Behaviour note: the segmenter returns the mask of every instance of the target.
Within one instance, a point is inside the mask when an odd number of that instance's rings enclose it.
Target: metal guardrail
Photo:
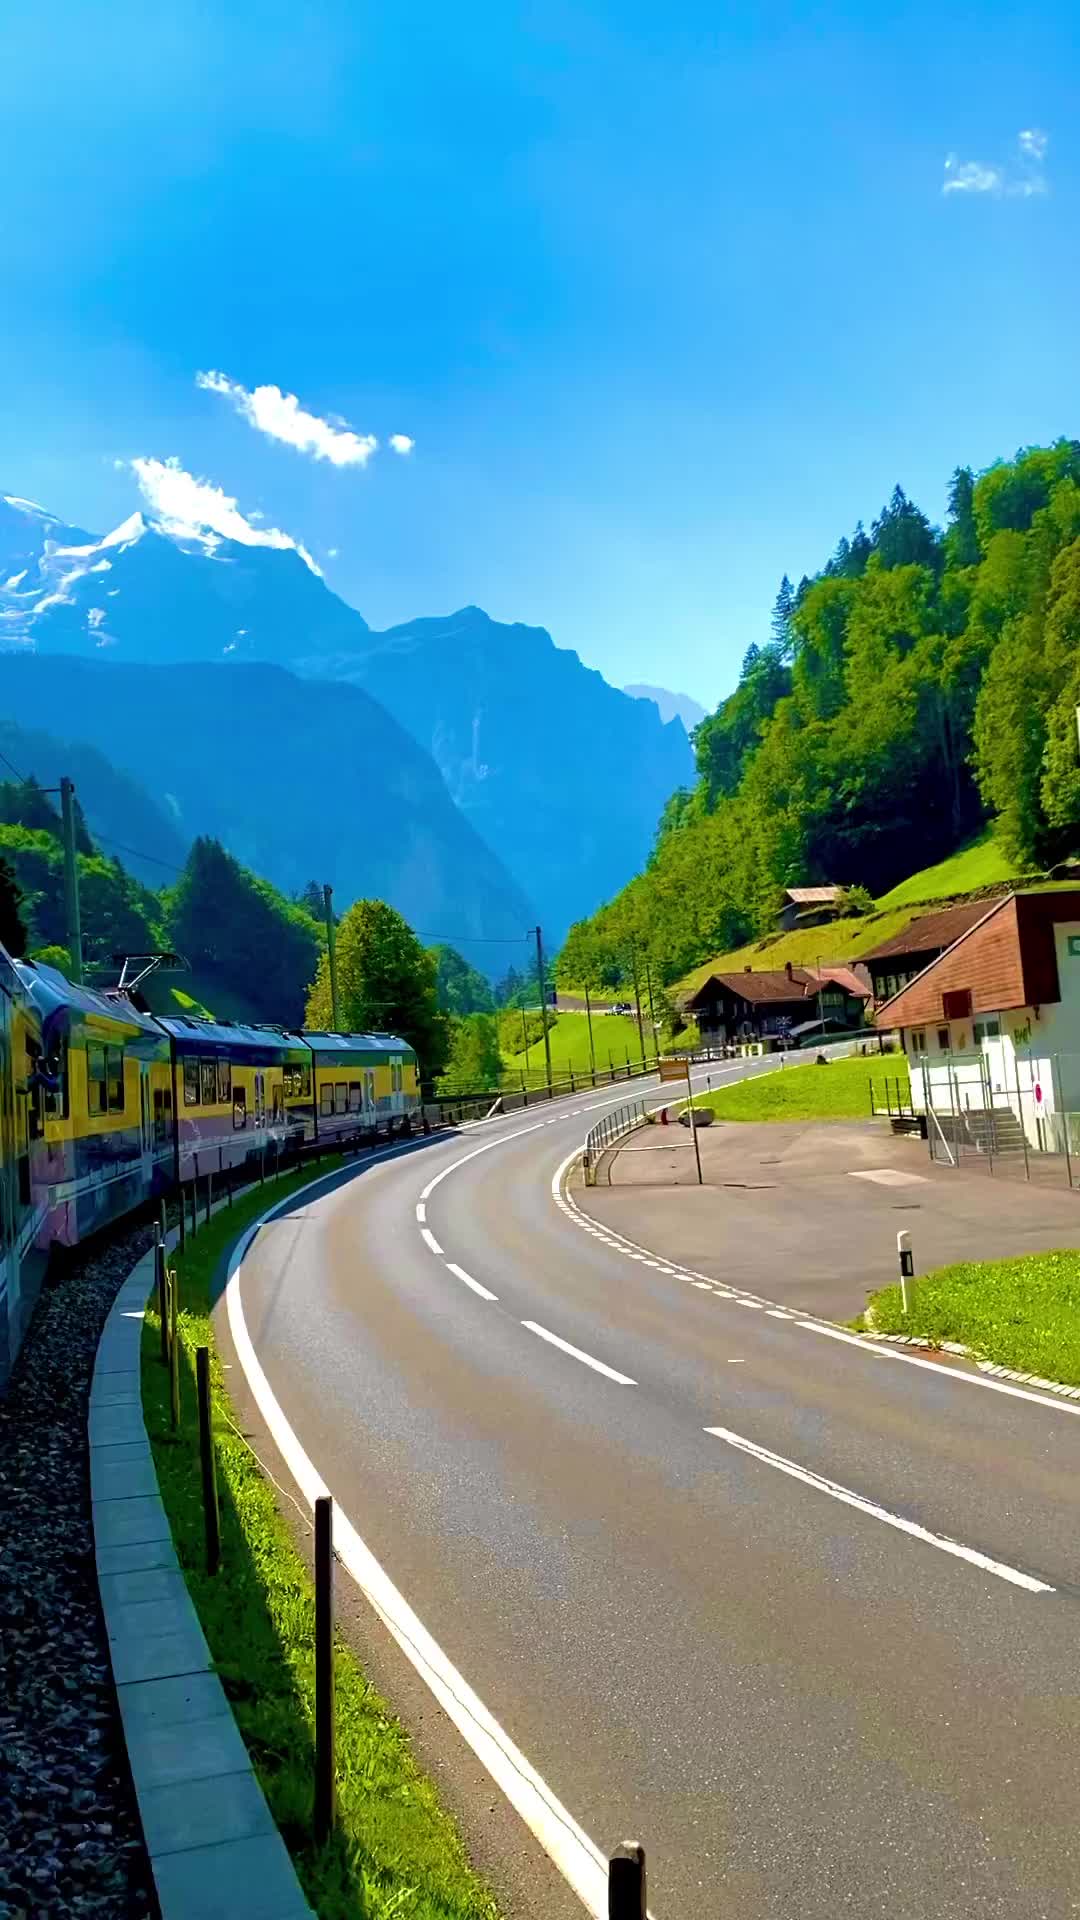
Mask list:
[[[424,1101],[423,1112],[433,1124],[454,1124],[460,1121],[485,1117],[493,1112],[509,1113],[568,1094],[574,1095],[594,1089],[653,1075],[657,1070],[658,1056],[654,1055],[643,1063],[577,1071],[570,1069],[567,1077],[531,1087],[517,1088],[506,1087],[471,1093],[435,1096]]]
[[[603,1153],[619,1139],[624,1137],[644,1122],[646,1108],[644,1099],[639,1098],[623,1105],[604,1115],[588,1132],[582,1158],[586,1185],[595,1185],[597,1164]]]

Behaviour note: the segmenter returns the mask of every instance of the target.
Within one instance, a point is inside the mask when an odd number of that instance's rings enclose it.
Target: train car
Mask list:
[[[187,1016],[158,1016],[158,1026],[167,1034],[172,1051],[173,1100],[175,1116],[175,1178],[182,1183],[209,1172],[227,1171],[266,1155],[276,1157],[289,1135],[283,1080],[286,1058],[295,1048],[279,1030]]]
[[[304,1029],[292,1037],[308,1047],[313,1065],[312,1095],[305,1108],[305,1128],[320,1141],[348,1138],[363,1132],[392,1131],[395,1120],[414,1111],[418,1103],[416,1052],[403,1040],[388,1034],[337,1034]]]
[[[43,1124],[45,1091],[41,1069],[43,1058],[40,1017],[7,951],[0,945],[0,1390],[6,1383],[36,1300],[47,1259],[43,1233],[46,1205],[37,1173],[44,1153]]]
[[[106,993],[71,983],[55,969],[26,959],[13,964],[41,1023],[42,1061],[30,1105],[30,1125],[39,1145],[32,1155],[31,1176],[36,1206],[44,1212],[37,1238],[46,1253],[51,1245],[72,1246],[119,1216],[134,1210],[170,1183],[173,1157],[169,1046],[156,1022],[120,993]]]

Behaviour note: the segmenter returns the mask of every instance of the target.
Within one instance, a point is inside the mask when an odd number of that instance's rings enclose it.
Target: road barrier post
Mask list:
[[[694,1105],[690,1063],[688,1058],[686,1070],[686,1076],[688,1095],[690,1129],[694,1144],[696,1161],[697,1179],[699,1186],[703,1183],[698,1132],[696,1121],[696,1111]]]
[[[902,1312],[906,1316],[909,1309],[909,1291],[908,1282],[914,1278],[914,1266],[910,1232],[902,1230],[897,1233],[897,1249],[899,1265]]]
[[[208,1347],[199,1347],[196,1352],[196,1371],[201,1464],[207,1567],[208,1574],[215,1575],[220,1565],[220,1525],[213,1439]]]
[[[609,1860],[608,1920],[646,1920],[647,1911],[646,1894],[646,1868],[644,1848],[639,1843],[623,1842],[615,1851]]]
[[[333,1577],[332,1498],[324,1494],[315,1500],[315,1764],[314,1837],[317,1845],[324,1845],[333,1831],[335,1811],[335,1735],[333,1649]]]

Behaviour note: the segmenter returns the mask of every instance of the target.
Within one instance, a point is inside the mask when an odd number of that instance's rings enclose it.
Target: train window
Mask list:
[[[348,1096],[349,1112],[354,1113],[361,1111],[362,1103],[362,1085],[361,1081],[349,1082]]]
[[[308,1064],[300,1067],[300,1093],[303,1098],[310,1099],[312,1083],[311,1078],[311,1068]]]
[[[231,1063],[227,1060],[219,1059],[217,1063],[217,1099],[219,1103],[227,1103],[231,1097]]]
[[[234,1130],[243,1130],[246,1126],[247,1113],[246,1102],[246,1089],[241,1085],[234,1085],[232,1097],[233,1105],[233,1122]]]
[[[197,1059],[185,1057],[183,1061],[183,1097],[185,1106],[197,1106],[199,1102],[199,1063]]]
[[[162,1145],[168,1141],[171,1125],[171,1116],[172,1098],[170,1089],[157,1087],[153,1093],[153,1124],[155,1145]]]
[[[125,1108],[124,1058],[122,1049],[111,1047],[106,1049],[106,1075],[109,1111],[123,1113]]]
[[[203,1059],[199,1062],[201,1085],[201,1104],[205,1106],[213,1106],[217,1100],[217,1062],[213,1059]]]
[[[333,1111],[333,1086],[329,1083],[323,1083],[320,1092],[320,1112],[322,1116],[330,1116]]]
[[[283,1088],[275,1083],[271,1090],[272,1124],[281,1124],[284,1118],[284,1103]]]
[[[337,1115],[346,1113],[348,1109],[348,1095],[347,1082],[335,1083],[334,1091],[335,1101],[334,1110]]]
[[[46,1090],[44,1096],[44,1112],[46,1117],[52,1119],[67,1118],[69,1114],[68,1051],[66,1039],[61,1044],[59,1052],[51,1061],[52,1075],[57,1082],[55,1090]]]
[[[105,1048],[97,1043],[88,1043],[86,1050],[88,1094],[88,1113],[93,1116],[106,1112],[106,1085]]]

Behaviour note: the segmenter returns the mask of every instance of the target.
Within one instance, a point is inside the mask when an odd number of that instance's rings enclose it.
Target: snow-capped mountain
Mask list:
[[[127,665],[276,663],[310,680],[347,683],[379,703],[434,762],[462,813],[535,901],[552,941],[621,886],[645,863],[662,808],[675,788],[693,779],[693,756],[681,721],[663,722],[654,701],[629,698],[538,627],[497,623],[476,606],[376,632],[328,587],[308,554],[280,531],[249,529],[237,539],[136,513],[101,539],[64,525],[43,509],[9,495],[0,501],[0,653],[76,656]],[[74,736],[77,714],[52,717]]]
[[[299,548],[241,544],[211,532],[179,527],[136,512],[102,538],[66,525],[38,505],[14,496],[0,496],[0,649],[100,656],[114,651],[120,658],[158,662],[216,660],[232,657],[287,662],[298,655],[347,648],[368,630],[362,616],[330,593],[309,558]]]

